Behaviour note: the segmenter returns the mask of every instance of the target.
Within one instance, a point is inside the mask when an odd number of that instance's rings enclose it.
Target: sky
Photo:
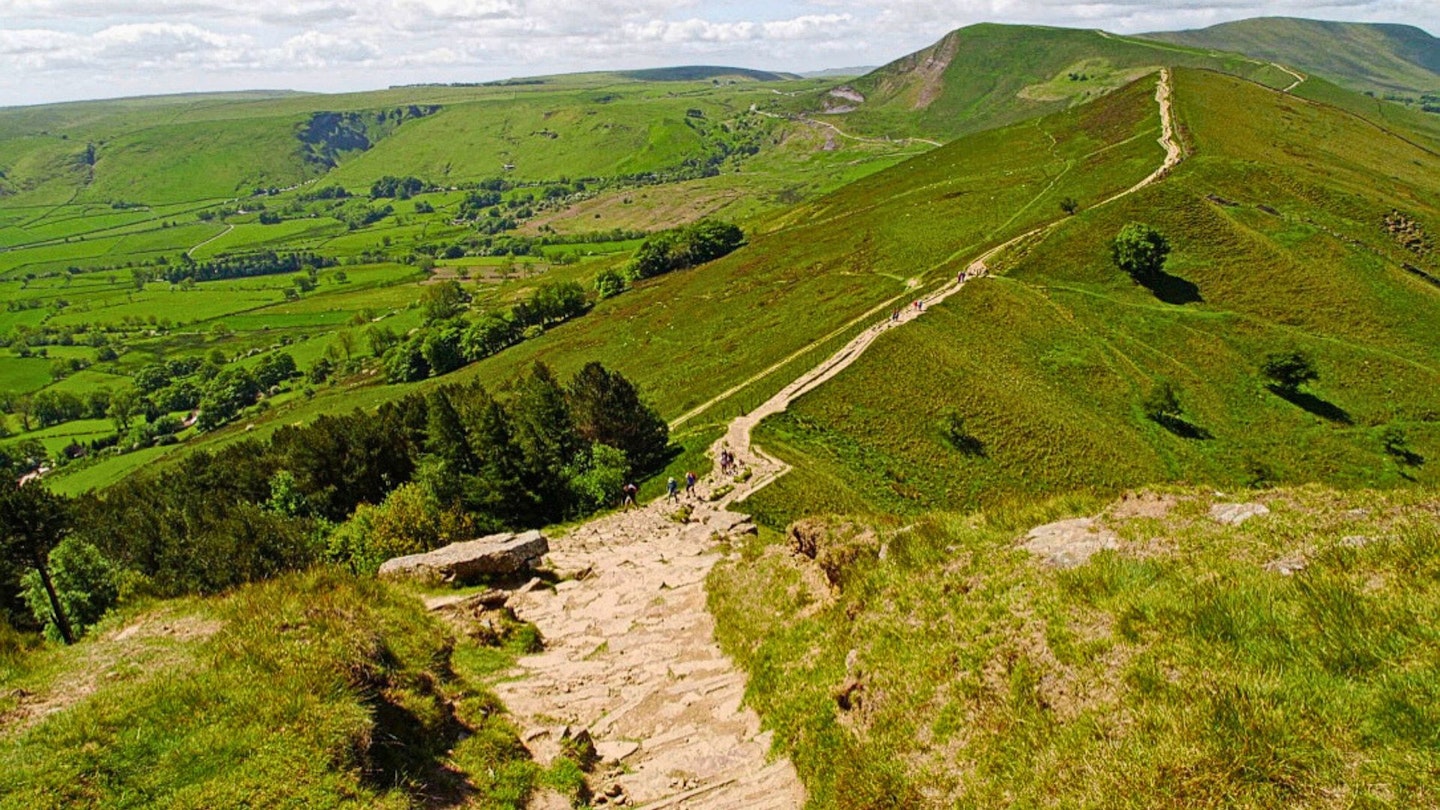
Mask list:
[[[1104,29],[1118,34],[1191,28],[1247,17],[1277,15],[1353,21],[1406,23],[1440,33],[1440,0],[931,0],[922,3],[903,0],[551,0],[0,0],[0,106],[160,93],[252,89],[289,89],[324,92],[374,89],[415,82],[468,82],[589,70],[715,64],[797,72],[884,63],[932,43],[952,29],[978,22],[1026,23]]]

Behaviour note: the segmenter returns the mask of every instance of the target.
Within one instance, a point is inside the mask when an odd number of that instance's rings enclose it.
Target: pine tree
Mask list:
[[[646,471],[657,468],[664,458],[669,442],[668,425],[654,410],[642,402],[635,386],[620,373],[607,370],[599,362],[590,362],[574,376],[566,393],[577,431],[587,442],[607,444],[623,451],[636,469]]]
[[[52,494],[36,482],[26,486],[7,485],[0,495],[0,551],[13,564],[34,569],[38,575],[49,603],[55,624],[65,644],[74,644],[75,634],[60,601],[49,567],[49,555],[69,531],[71,524],[70,503],[62,497]]]
[[[527,488],[538,496],[547,514],[558,516],[568,511],[569,490],[565,483],[565,470],[586,445],[576,429],[564,393],[548,367],[538,362],[520,383],[509,408],[515,432],[514,439],[524,461],[524,471]]]

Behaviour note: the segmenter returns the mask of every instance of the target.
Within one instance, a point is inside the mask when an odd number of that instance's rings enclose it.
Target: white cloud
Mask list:
[[[1410,23],[1440,31],[1440,1],[1419,0],[983,0],[537,0],[157,0],[0,0],[0,105],[125,93],[272,86],[327,90],[359,89],[406,81],[454,81],[579,70],[686,64],[700,61],[776,69],[801,69],[885,62],[933,42],[953,28],[983,20],[1103,28],[1121,33],[1191,27],[1264,14]]]

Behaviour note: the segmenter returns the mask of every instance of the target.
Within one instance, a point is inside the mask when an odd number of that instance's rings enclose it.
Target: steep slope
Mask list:
[[[894,521],[807,522],[788,536],[763,533],[711,576],[709,587],[721,645],[752,672],[747,699],[774,728],[807,785],[813,806],[843,808],[1061,807],[1086,808],[1266,808],[1386,805],[1433,808],[1439,800],[1434,768],[1435,695],[1440,557],[1433,490],[1341,492],[1311,486],[1247,496],[1206,487],[1142,492],[1112,503],[1070,501]],[[1038,526],[1073,549],[1069,562],[1058,564],[1025,535]],[[1236,525],[1221,520],[1247,501],[1267,512]]]
[[[912,326],[884,337],[850,369],[761,426],[757,439],[797,468],[749,505],[775,525],[816,511],[897,512],[992,505],[1039,494],[1089,489],[1107,492],[1158,480],[1212,481],[1222,485],[1321,480],[1351,486],[1435,480],[1440,428],[1432,393],[1440,383],[1440,344],[1429,325],[1440,321],[1440,267],[1429,236],[1440,224],[1440,173],[1434,154],[1350,114],[1217,74],[1181,70],[1176,79],[1177,116],[1192,156],[1164,182],[1110,205],[1087,211],[1011,255],[1008,275],[973,284]],[[1174,248],[1165,276],[1147,290],[1112,266],[1107,243],[1127,222],[1146,221],[1167,235]],[[1294,348],[1312,354],[1321,378],[1308,392],[1282,396],[1267,388],[1258,368],[1267,354]],[[1151,419],[1145,402],[1166,380],[1175,388],[1185,416],[1179,420]]]
[[[1147,33],[1142,38],[1192,47],[1239,52],[1261,59],[1277,61],[1325,77],[1354,90],[1411,95],[1440,92],[1440,40],[1420,28],[1404,25],[1333,22],[1283,17],[1267,17],[1225,23],[1198,30]]]
[[[640,383],[668,418],[709,403],[713,408],[695,423],[720,422],[762,400],[786,382],[781,367],[797,370],[815,362],[881,313],[904,304],[921,288],[948,280],[987,247],[1061,216],[1058,202],[1068,196],[1087,203],[1129,187],[1152,171],[1165,155],[1155,142],[1159,129],[1152,78],[1095,103],[1015,126],[971,136],[856,182],[770,221],[764,231],[749,234],[749,245],[711,264],[639,284],[634,291],[598,303],[593,313],[459,372],[488,380],[507,379],[534,360],[543,360],[564,373],[596,358]]]
[[[811,112],[828,113],[825,118],[854,131],[878,135],[918,135],[942,139],[1007,124],[1090,100],[1124,86],[1161,65],[1195,66],[1234,73],[1282,87],[1293,80],[1271,65],[1234,54],[1223,54],[1115,36],[1099,31],[986,23],[955,30],[927,48],[887,64],[866,75],[803,101]]]

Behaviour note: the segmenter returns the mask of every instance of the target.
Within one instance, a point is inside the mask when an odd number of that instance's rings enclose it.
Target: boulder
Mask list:
[[[1076,567],[1085,563],[1096,553],[1103,550],[1114,550],[1120,547],[1118,536],[1093,518],[1075,518],[1034,527],[1024,538],[1022,545],[1026,550],[1041,558],[1046,565],[1062,569]]]
[[[408,578],[436,581],[467,583],[484,576],[498,576],[511,575],[532,567],[549,551],[548,542],[540,532],[534,530],[518,534],[507,533],[492,535],[475,540],[451,544],[423,554],[405,556],[389,560],[382,564],[378,573],[381,578],[403,579]]]
[[[1217,522],[1228,525],[1239,525],[1253,517],[1269,514],[1270,510],[1264,504],[1256,503],[1223,503],[1212,505],[1208,515]]]

